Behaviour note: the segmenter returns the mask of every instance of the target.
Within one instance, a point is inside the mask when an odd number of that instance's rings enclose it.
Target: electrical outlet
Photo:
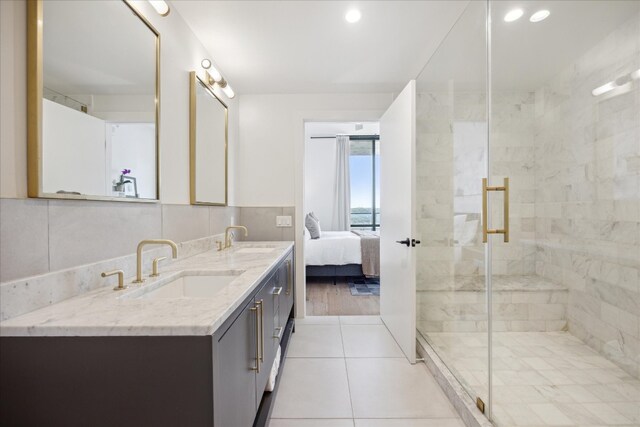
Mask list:
[[[290,216],[276,216],[276,226],[279,227],[291,227],[292,225],[292,217]]]

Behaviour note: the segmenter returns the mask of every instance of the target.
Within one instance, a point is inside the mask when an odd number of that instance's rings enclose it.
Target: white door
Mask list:
[[[381,221],[380,237],[381,283],[380,312],[383,321],[411,363],[415,363],[416,353],[416,299],[415,248],[412,241],[415,237],[415,169],[414,165],[415,145],[415,115],[416,83],[412,79],[380,119],[380,177],[380,199]]]

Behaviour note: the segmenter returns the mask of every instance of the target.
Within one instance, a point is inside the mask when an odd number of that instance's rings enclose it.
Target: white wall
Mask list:
[[[318,216],[323,230],[336,230],[337,226],[333,222],[333,214],[335,202],[336,152],[335,139],[311,139],[312,136],[331,136],[339,134],[362,135],[379,134],[379,124],[375,122],[369,122],[361,123],[363,128],[355,131],[355,122],[306,122],[305,127],[305,147],[304,154],[305,158],[304,177],[304,214],[312,211]]]
[[[132,171],[129,175],[136,178],[137,189],[140,198],[155,198],[156,190],[155,135],[155,127],[153,123],[108,123],[106,130],[107,140],[106,159],[107,168],[106,195],[113,195],[113,180],[118,181],[122,170],[126,168]]]
[[[166,17],[162,17],[153,10],[147,1],[136,0],[129,2],[142,13],[161,34],[161,73],[160,116],[161,202],[169,204],[189,204],[189,72],[195,70],[203,74],[200,62],[205,57],[215,60],[207,51],[175,9]],[[0,159],[1,165],[0,198],[23,198],[27,197],[26,131],[26,2],[22,0],[10,1],[0,1],[0,83],[1,98],[0,109]],[[217,93],[229,106],[229,204],[234,204],[235,162],[238,140],[238,99],[230,100],[222,94]],[[234,77],[226,75],[232,86]]]
[[[106,174],[105,169],[106,162],[105,153],[105,122],[100,119],[48,100],[44,98],[43,103],[43,176],[43,192],[48,193],[55,193],[59,190],[94,195],[105,195],[106,188],[105,181]]]
[[[240,140],[237,156],[237,168],[240,173],[236,177],[237,181],[235,198],[236,206],[294,206],[295,170],[296,164],[301,163],[303,158],[297,159],[294,155],[297,146],[303,153],[305,121],[337,121],[376,120],[392,101],[393,97],[391,93],[376,94],[279,94],[243,95],[239,96]]]

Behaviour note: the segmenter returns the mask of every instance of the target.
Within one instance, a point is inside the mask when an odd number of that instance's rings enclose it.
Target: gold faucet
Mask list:
[[[232,238],[231,240],[232,232],[231,234],[229,230],[236,229],[244,230],[244,237],[248,236],[248,231],[246,227],[245,226],[233,225],[235,226],[230,226],[226,228],[225,233],[225,242],[224,249],[229,248],[232,246]]]
[[[136,280],[133,281],[133,283],[143,283],[145,279],[142,276],[142,266],[143,262],[142,255],[143,247],[148,244],[164,244],[169,245],[172,249],[172,258],[175,259],[177,258],[177,253],[178,249],[176,243],[171,240],[165,239],[150,239],[148,240],[144,240],[139,243],[137,249],[137,269]]]
[[[103,278],[115,275],[117,275],[118,279],[118,286],[113,288],[115,290],[123,290],[128,288],[124,284],[124,271],[122,270],[114,270],[112,271],[100,273]]]

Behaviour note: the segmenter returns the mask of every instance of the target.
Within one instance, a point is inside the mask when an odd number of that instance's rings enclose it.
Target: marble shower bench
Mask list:
[[[493,276],[493,331],[544,332],[567,330],[567,320],[568,288],[535,275],[525,276]],[[483,332],[487,330],[486,291],[483,277],[456,276],[451,282],[426,290],[418,290],[419,317],[418,322],[418,329],[424,332]]]

